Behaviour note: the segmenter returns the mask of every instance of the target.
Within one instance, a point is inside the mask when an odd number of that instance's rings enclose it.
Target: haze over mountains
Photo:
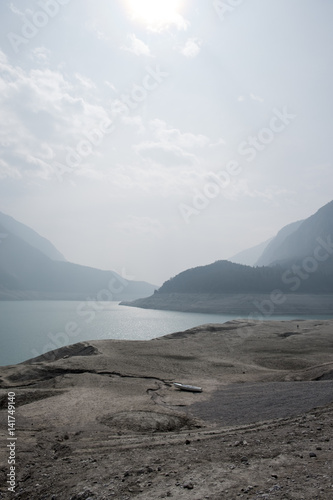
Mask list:
[[[205,294],[270,294],[275,288],[286,294],[296,293],[307,294],[333,294],[333,200],[305,220],[292,223],[282,228],[274,238],[238,255],[238,259],[248,262],[256,258],[254,267],[224,260],[207,265],[186,270],[165,282],[156,293],[156,287],[145,282],[128,281],[112,271],[104,271],[67,262],[62,254],[47,240],[31,229],[8,216],[0,213],[0,299],[84,299],[99,294],[99,300],[135,300],[131,305],[142,307],[155,307],[158,301],[158,308],[168,308],[161,303],[169,294]],[[206,297],[203,301],[211,300]]]
[[[237,294],[248,294],[247,302],[251,302],[250,295],[260,294],[269,295],[276,290],[281,294],[329,294],[328,302],[323,299],[325,303],[325,314],[333,312],[333,238],[333,201],[323,207],[306,220],[292,223],[281,229],[274,239],[237,255],[246,262],[256,257],[256,267],[225,261],[218,261],[212,264],[189,269],[166,281],[162,286],[152,297],[138,300],[129,305],[141,307],[171,308],[175,307],[179,310],[207,310],[212,311],[212,303],[216,303],[216,297],[225,294],[236,294],[235,300],[239,302]],[[294,306],[306,311],[312,305],[301,298]],[[234,304],[225,301],[225,312],[229,312],[227,304],[234,309]],[[221,302],[216,306],[221,313]],[[184,299],[184,308],[182,309],[182,299]],[[316,308],[321,307],[318,302]],[[177,301],[174,300],[177,293]]]
[[[332,201],[321,208],[313,215],[305,220],[302,220],[291,223],[281,229],[275,237],[260,244],[237,254],[229,259],[232,262],[240,264],[255,266],[271,266],[279,263],[285,266],[288,262],[298,260],[312,255],[318,244],[317,238],[324,239],[328,237],[332,238],[333,232],[333,201]]]
[[[38,250],[48,257],[53,260],[62,261],[66,261],[65,257],[60,253],[50,241],[45,238],[41,236],[35,231],[29,227],[17,221],[12,217],[0,212],[0,226],[2,226],[4,238],[6,238],[6,233],[11,234],[16,236],[32,247]]]
[[[8,300],[15,299],[68,299],[79,300],[89,298],[99,300],[129,300],[149,295],[157,288],[153,285],[145,282],[130,281],[112,271],[104,271],[67,262],[62,254],[47,240],[27,226],[4,214],[0,213],[0,299]]]

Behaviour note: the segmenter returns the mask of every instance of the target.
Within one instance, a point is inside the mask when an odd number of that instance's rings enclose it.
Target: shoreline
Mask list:
[[[120,305],[150,309],[189,312],[248,315],[255,319],[264,319],[268,316],[281,315],[333,315],[333,294],[294,294],[278,293],[275,291],[270,294],[215,294],[157,293],[149,297],[132,301],[121,301]]]
[[[320,487],[325,499],[332,493],[331,472],[333,397],[333,320],[251,321],[243,319],[219,324],[211,323],[146,341],[97,340],[75,344],[55,350],[51,360],[41,356],[20,364],[0,368],[0,403],[1,437],[6,440],[7,394],[16,394],[17,441],[15,498],[22,500],[39,500],[54,495],[57,500],[76,500],[90,497],[98,499],[154,500],[171,496],[185,500],[206,497],[210,499],[248,497],[247,493],[269,496],[274,488],[274,498],[283,500],[286,491],[292,497],[312,500]],[[174,381],[202,387],[203,393],[184,392],[174,388]],[[6,448],[0,448],[0,474],[4,478],[8,471]]]

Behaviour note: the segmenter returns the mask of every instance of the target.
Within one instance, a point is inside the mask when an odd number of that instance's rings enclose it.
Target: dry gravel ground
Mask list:
[[[220,325],[207,325],[147,342],[117,341],[96,341],[77,344],[54,351],[47,359],[41,357],[19,365],[0,368],[0,411],[1,433],[0,476],[1,480],[0,499],[52,500],[155,499],[165,498],[203,500],[232,499],[333,499],[332,443],[333,409],[333,321],[252,322],[240,320]],[[9,470],[7,442],[7,391],[16,393],[16,493],[8,492],[6,482]],[[173,381],[202,385],[204,392],[195,394],[182,392],[174,388]]]

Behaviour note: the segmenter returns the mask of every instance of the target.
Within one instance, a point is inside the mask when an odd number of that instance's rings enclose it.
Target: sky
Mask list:
[[[333,4],[330,0],[1,0],[0,8],[0,210],[29,226],[51,241],[69,261],[102,269],[114,270],[136,280],[144,280],[157,285],[186,269],[224,259],[270,238],[286,224],[308,217],[332,199],[333,171],[332,164]]]

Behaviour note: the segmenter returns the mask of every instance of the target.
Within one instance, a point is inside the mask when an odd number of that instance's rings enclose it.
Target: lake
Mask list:
[[[151,310],[121,306],[116,302],[42,301],[0,301],[0,336],[1,340],[0,365],[15,364],[37,356],[54,349],[81,341],[103,339],[147,340],[207,323],[221,323],[244,316],[179,312]],[[315,316],[276,316],[266,319],[311,319]],[[323,319],[332,318],[333,316],[319,316]]]

